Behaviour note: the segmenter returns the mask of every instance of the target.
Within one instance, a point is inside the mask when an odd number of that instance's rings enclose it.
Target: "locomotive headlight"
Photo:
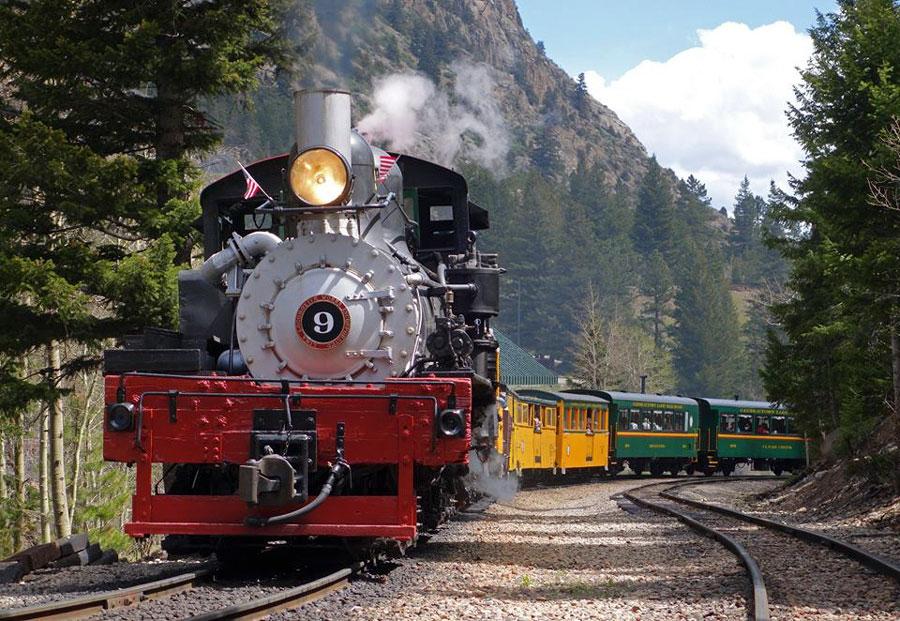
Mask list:
[[[290,165],[289,184],[295,196],[307,205],[316,206],[326,206],[343,203],[349,193],[351,177],[347,163],[337,152],[325,147],[315,147],[300,153]]]

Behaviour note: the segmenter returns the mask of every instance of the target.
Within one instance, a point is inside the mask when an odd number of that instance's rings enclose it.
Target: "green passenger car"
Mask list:
[[[610,468],[613,472],[621,470],[626,463],[633,472],[639,474],[647,470],[657,477],[666,471],[676,475],[682,469],[692,472],[697,453],[697,439],[699,416],[699,407],[696,400],[684,397],[596,390],[578,390],[584,393],[592,394],[610,401],[611,422],[610,449]]]
[[[698,466],[708,475],[720,469],[726,476],[732,473],[738,463],[752,463],[755,469],[769,469],[776,475],[803,467],[806,463],[806,440],[795,426],[792,416],[784,408],[767,402],[698,398],[700,410],[700,425],[698,443]]]

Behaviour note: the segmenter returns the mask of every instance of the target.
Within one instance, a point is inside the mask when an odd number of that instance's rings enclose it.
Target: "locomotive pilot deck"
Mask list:
[[[151,534],[374,537],[410,541],[418,534],[413,471],[416,465],[466,464],[470,439],[469,428],[457,437],[436,437],[437,416],[449,406],[468,408],[471,404],[471,385],[468,380],[451,378],[399,379],[376,383],[333,382],[327,385],[307,382],[272,382],[232,377],[201,377],[130,374],[106,377],[107,402],[133,404],[133,423],[120,431],[106,431],[103,456],[108,460],[136,464],[136,492],[133,497],[133,520],[124,527],[129,535],[142,536]],[[261,412],[274,412],[276,423],[283,418],[288,403],[298,435],[315,438],[310,455],[310,476],[327,469],[336,454],[340,437],[352,468],[350,485],[307,516],[293,522],[262,527],[246,525],[247,516],[266,516],[298,508],[303,503],[281,506],[249,506],[231,489],[209,485],[164,494],[154,464],[197,464],[206,467],[195,476],[208,477],[259,456],[259,438],[267,431],[260,428]]]

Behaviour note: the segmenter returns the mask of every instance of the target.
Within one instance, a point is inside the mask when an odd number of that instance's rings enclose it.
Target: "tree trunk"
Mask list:
[[[49,433],[47,409],[42,407],[40,417],[40,440],[39,481],[39,486],[41,506],[41,541],[48,544],[51,540],[50,492],[49,485]]]
[[[49,399],[48,406],[49,430],[50,488],[54,520],[56,525],[56,536],[60,538],[67,537],[71,534],[66,488],[66,481],[64,449],[64,421],[62,399],[58,393],[54,393]],[[59,388],[60,356],[60,347],[58,342],[52,342],[48,348],[48,380],[51,384],[50,388],[53,392]]]
[[[80,414],[80,420],[77,421],[78,433],[75,445],[75,451],[72,461],[72,468],[69,497],[70,501],[70,523],[74,522],[74,516],[78,498],[78,494],[84,450],[85,441],[92,419],[91,412],[93,396],[98,382],[96,375],[85,373],[83,377],[86,390],[83,410]]]
[[[6,481],[7,471],[6,442],[6,436],[0,433],[0,500],[6,500],[8,496],[7,479]]]
[[[24,535],[26,530],[25,509],[25,425],[24,414],[20,412],[17,416],[16,428],[18,432],[16,439],[14,462],[14,477],[16,509],[16,523],[13,533],[13,546],[16,551],[21,550],[24,546]]]
[[[895,318],[891,327],[891,349],[892,371],[893,395],[893,403],[895,423],[895,436],[900,443],[900,318]]]

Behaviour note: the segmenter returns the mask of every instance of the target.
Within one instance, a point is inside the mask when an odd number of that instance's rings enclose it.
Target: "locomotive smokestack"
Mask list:
[[[311,147],[327,147],[337,152],[349,163],[351,159],[351,94],[345,91],[321,89],[298,91],[294,93],[295,133],[297,151],[301,153]]]

